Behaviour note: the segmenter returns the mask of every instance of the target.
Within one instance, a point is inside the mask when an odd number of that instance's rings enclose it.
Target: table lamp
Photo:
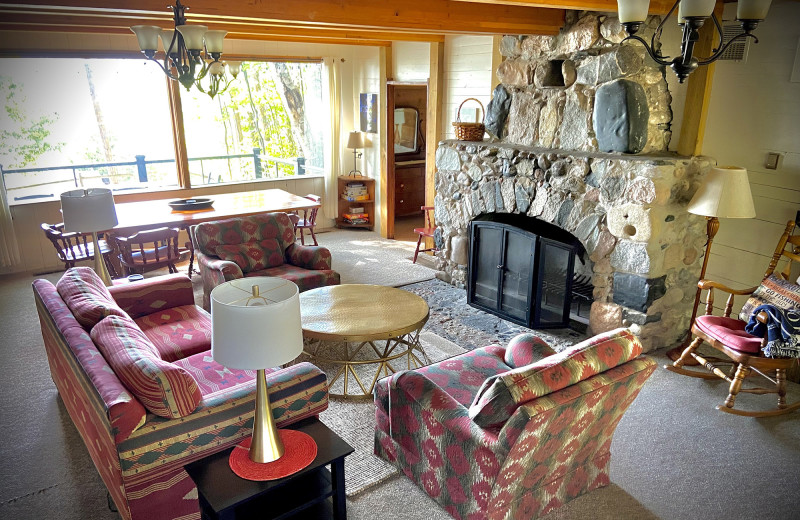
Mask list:
[[[114,201],[111,190],[106,188],[91,188],[67,191],[60,195],[64,226],[64,231],[69,232],[91,232],[93,241],[94,269],[106,286],[112,286],[112,280],[104,262],[100,249],[97,232],[111,229],[118,224]]]
[[[215,287],[210,294],[212,328],[211,353],[215,361],[229,368],[257,370],[255,412],[251,439],[247,439],[236,448],[249,448],[249,460],[257,465],[268,465],[280,460],[285,451],[284,441],[287,437],[278,432],[272,413],[266,379],[265,369],[279,366],[295,359],[303,350],[299,292],[297,285],[285,279],[270,277],[248,277],[227,282]],[[269,480],[258,476],[262,468],[254,468],[250,464],[249,474],[255,477],[240,474],[234,466],[235,447],[231,457],[231,467],[239,475],[252,480]],[[314,454],[305,465],[309,464],[317,453],[314,443]]]
[[[358,149],[362,149],[365,147],[365,143],[363,133],[358,131],[351,131],[348,138],[347,147],[348,148],[353,150],[354,158],[354,169],[350,171],[348,175],[358,176],[362,176],[362,172],[357,169],[357,160],[362,154],[358,152]]]
[[[756,215],[746,169],[734,166],[714,167],[705,178],[687,207],[687,212],[706,217],[707,221],[707,239],[702,267],[699,280],[704,279],[709,259],[709,254],[713,240],[719,228],[719,218],[752,218]],[[689,326],[689,336],[683,344],[667,352],[667,356],[674,361],[679,358],[681,354],[691,339],[691,328],[695,320],[701,296],[701,290],[698,286],[696,293],[694,304]]]

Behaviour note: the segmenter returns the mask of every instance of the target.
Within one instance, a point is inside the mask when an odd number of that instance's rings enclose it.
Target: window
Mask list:
[[[323,127],[328,117],[322,106],[322,65],[318,62],[250,62],[242,63],[241,72],[224,93],[212,98],[193,87],[189,92],[181,88],[182,107],[191,185],[196,186],[322,172],[323,164]]]
[[[177,176],[165,75],[156,67],[147,67],[139,59],[0,58],[0,92],[5,105],[0,117],[0,163],[10,202],[29,199],[58,197],[61,192],[78,187],[108,186],[115,190],[177,186]]]
[[[61,192],[78,187],[108,186],[115,191],[179,186],[166,75],[159,67],[139,59],[5,58],[0,59],[0,93],[6,106],[0,115],[0,167],[11,203],[32,199],[56,199]],[[213,98],[193,87],[188,91],[179,86],[191,187],[323,172],[323,130],[329,116],[322,100],[322,64],[318,62],[249,61],[242,64],[242,71],[225,92]]]

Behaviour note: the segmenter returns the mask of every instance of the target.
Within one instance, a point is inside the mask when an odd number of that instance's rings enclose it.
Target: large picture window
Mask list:
[[[10,58],[0,59],[0,92],[5,106],[0,116],[0,167],[10,203],[58,198],[61,192],[78,187],[106,186],[115,191],[158,189],[189,185],[194,187],[323,172],[323,129],[329,115],[322,101],[322,63],[315,61],[249,61],[242,63],[242,71],[225,92],[212,98],[194,88],[188,91],[179,85],[189,172],[180,183],[176,161],[167,80],[160,68],[137,59]]]

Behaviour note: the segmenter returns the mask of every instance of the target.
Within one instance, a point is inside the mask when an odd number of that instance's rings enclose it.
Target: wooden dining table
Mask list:
[[[267,189],[246,192],[214,194],[194,199],[207,198],[213,201],[210,207],[185,211],[174,210],[168,204],[172,199],[119,203],[115,205],[118,223],[114,228],[107,231],[108,236],[130,236],[139,231],[163,227],[178,228],[186,231],[191,226],[204,222],[252,215],[269,212],[289,212],[320,207],[320,203],[279,189]],[[191,253],[188,273],[191,277],[194,257],[194,248],[190,239],[189,248]],[[112,256],[116,259],[116,253]]]

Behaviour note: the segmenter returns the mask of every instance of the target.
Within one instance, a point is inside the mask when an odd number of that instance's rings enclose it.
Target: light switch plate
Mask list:
[[[779,159],[781,154],[773,152],[768,152],[765,164],[765,168],[774,170],[777,169]]]

